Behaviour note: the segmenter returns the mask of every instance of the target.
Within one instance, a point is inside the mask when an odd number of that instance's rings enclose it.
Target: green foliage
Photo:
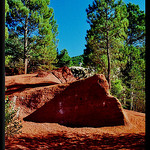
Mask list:
[[[33,47],[31,51],[30,50],[31,59],[32,61],[36,61],[38,60],[40,65],[39,68],[48,69],[52,63],[55,63],[56,61],[57,54],[56,49],[57,44],[58,40],[56,40],[57,31],[57,27],[56,22],[54,19],[54,15],[52,14],[53,10],[51,9],[49,9],[51,16],[49,13],[49,17],[51,18],[47,18],[48,16],[40,20],[44,20],[39,23],[39,35],[35,37],[35,43],[33,43]]]
[[[21,122],[17,117],[16,114],[18,110],[15,110],[14,108],[15,104],[12,103],[14,102],[9,101],[8,97],[6,100],[5,98],[5,135],[6,137],[10,136],[14,136],[14,135],[22,132],[20,131],[22,127]]]
[[[5,18],[9,10],[9,6],[7,0],[5,0]]]
[[[131,44],[135,46],[135,45],[139,44],[141,45],[145,43],[145,15],[144,11],[141,11],[138,5],[132,4],[133,3],[129,3],[127,4],[128,20],[129,20],[128,35],[127,44],[131,45]]]
[[[141,55],[141,49],[145,49],[143,48],[134,48],[134,51],[132,47],[132,52],[134,56],[132,56],[132,65],[131,69],[129,73],[129,75],[131,79],[130,81],[129,79],[129,84],[131,84],[133,95],[132,94],[133,98],[135,104],[134,109],[138,111],[145,111],[145,58],[142,58]],[[138,103],[141,102],[141,104],[139,105],[136,104]]]
[[[134,47],[132,44],[131,46],[127,46],[126,50],[122,50],[123,55],[121,56],[123,57],[122,60],[124,64],[121,68],[121,73],[122,75],[120,77],[125,85],[126,87],[126,99],[130,100],[133,99],[133,109],[137,111],[140,111],[145,112],[145,75],[145,47]],[[141,104],[139,106],[139,102],[140,100]],[[138,107],[142,107],[143,108],[138,108]]]
[[[10,66],[11,62],[12,62],[13,56],[9,55],[5,56],[5,66]]]
[[[6,17],[9,10],[9,6],[7,2],[7,0],[5,0],[5,19],[6,21]],[[8,29],[5,25],[5,38],[6,40],[9,36]]]
[[[8,28],[10,36],[11,35],[16,35],[16,37],[21,38],[24,45],[23,46],[24,48],[23,57],[18,57],[25,60],[27,57],[30,62],[31,63],[27,66],[35,65],[37,66],[34,66],[35,69],[44,68],[46,69],[51,67],[53,62],[54,63],[55,63],[57,55],[56,49],[57,47],[58,41],[56,38],[58,34],[57,30],[58,26],[55,21],[54,16],[53,9],[49,7],[50,1],[48,0],[40,0],[42,1],[36,0],[8,0],[8,2],[10,9],[6,19],[6,25]]]
[[[123,47],[124,42],[127,37],[126,32],[128,26],[127,13],[126,7],[124,3],[120,0],[120,1],[111,0],[113,1],[102,0],[100,1],[94,0],[93,4],[89,6],[87,10],[86,8],[87,16],[87,21],[90,25],[90,29],[87,32],[86,40],[87,42],[86,48],[84,52],[84,63],[87,65],[94,66],[100,71],[98,72],[104,73],[107,77],[108,71],[108,65],[109,63],[113,65],[114,61],[113,61],[116,57],[116,53],[120,52],[119,51],[119,48]],[[111,57],[111,61],[112,62],[109,62],[108,57]]]
[[[116,79],[114,82],[112,79],[112,84],[111,93],[116,96],[118,97],[122,92],[123,90],[122,81],[120,79]]]
[[[10,36],[9,38],[5,40],[5,67],[7,67],[11,70],[12,69],[14,70],[13,74],[17,74],[17,73],[21,74],[24,73],[24,65],[22,57],[23,59],[23,42],[18,37]]]
[[[86,66],[90,66],[95,67],[98,73],[104,73],[107,78],[109,65],[111,65],[110,69],[111,75],[111,82],[112,86],[111,93],[115,96],[122,102],[123,106],[127,108],[127,107],[137,111],[145,112],[145,45],[145,16],[144,12],[140,10],[139,6],[131,3],[125,5],[121,0],[117,1],[113,0],[112,1],[104,0],[94,0],[92,5],[89,5],[88,9],[86,10],[87,14],[87,21],[90,25],[90,28],[87,32],[86,40],[87,42],[86,48],[84,51],[84,62]],[[110,59],[110,64],[108,62]]]
[[[58,59],[58,63],[55,65],[58,67],[68,66],[68,67],[72,66],[72,61],[70,56],[69,55],[67,50],[65,49],[64,49],[60,51],[60,54],[58,54],[57,59]]]
[[[125,44],[125,48],[120,50],[120,60],[122,64],[121,69],[122,76],[122,80],[126,86],[126,99],[132,102],[133,104],[132,108],[131,109],[138,111],[145,112],[145,45],[144,47],[145,41],[145,16],[144,11],[141,11],[138,5],[133,4],[129,3],[128,5],[127,3],[127,8],[129,24],[127,33],[128,37]]]
[[[23,44],[21,40],[17,37],[10,37],[6,40],[5,41],[5,56],[10,58],[11,55],[11,60],[12,62],[16,62],[20,60],[18,59],[23,57]]]
[[[79,64],[84,65],[83,62],[83,55],[79,55],[81,56],[76,56],[71,58],[72,60],[72,65],[75,66],[79,66],[81,65]]]

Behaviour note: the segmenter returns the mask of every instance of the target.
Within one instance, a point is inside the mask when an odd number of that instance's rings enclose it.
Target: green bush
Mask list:
[[[111,83],[112,84],[111,91],[113,94],[113,95],[118,96],[122,93],[123,90],[122,81],[118,79],[114,80],[112,80]]]
[[[119,100],[122,104],[123,106],[125,104],[126,94],[125,96],[125,91],[126,89],[123,84],[121,80],[119,79],[114,79],[116,80],[112,80],[111,83],[111,94],[119,99]],[[124,107],[126,107],[125,105]]]
[[[15,105],[12,101],[9,101],[8,96],[5,100],[5,136],[7,137],[14,136],[16,134],[21,133],[20,129],[22,128],[21,122],[16,115],[18,110],[19,109],[14,109]]]

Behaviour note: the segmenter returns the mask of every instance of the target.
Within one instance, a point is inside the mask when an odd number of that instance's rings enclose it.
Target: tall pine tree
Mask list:
[[[145,56],[144,58],[145,52],[145,16],[144,11],[141,11],[138,5],[137,5],[129,3],[127,5],[128,18],[129,22],[128,30],[127,31],[128,37],[125,43],[125,48],[120,51],[121,54],[122,52],[122,56],[121,60],[126,64],[121,68],[122,75],[123,75],[122,79],[126,86],[126,99],[131,102],[130,103],[130,109],[133,109],[139,111],[144,111],[145,102]],[[139,102],[140,100],[141,104],[139,106]]]
[[[90,29],[87,32],[86,40],[87,42],[85,53],[86,57],[90,58],[92,63],[93,61],[95,66],[102,64],[102,66],[106,68],[107,66],[106,72],[107,72],[106,76],[110,87],[111,89],[111,74],[110,76],[111,69],[111,65],[112,61],[116,56],[119,50],[119,48],[123,47],[124,42],[127,37],[125,31],[128,25],[126,5],[121,1],[123,0],[115,1],[117,0],[94,0],[93,4],[89,6],[87,10],[86,8],[87,16],[87,21],[90,25]]]
[[[8,0],[9,8],[10,6],[10,11],[8,15],[7,14],[6,24],[8,28],[10,34],[14,34],[19,37],[22,37],[22,40],[24,44],[24,63],[27,59],[33,61],[36,57],[36,61],[41,65],[49,65],[55,60],[57,55],[56,51],[57,43],[56,37],[58,33],[57,32],[57,27],[55,19],[54,21],[54,16],[53,9],[49,7],[50,1],[48,0]],[[27,64],[25,68],[25,73],[27,73]]]

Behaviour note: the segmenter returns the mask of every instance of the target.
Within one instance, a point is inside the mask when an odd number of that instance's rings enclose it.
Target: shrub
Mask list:
[[[111,94],[116,97],[118,98],[121,103],[123,108],[127,108],[128,107],[126,103],[126,96],[125,92],[126,88],[125,87],[120,79],[114,79],[116,80],[112,80],[111,83]]]
[[[113,95],[117,96],[121,94],[123,90],[122,81],[118,79],[117,78],[114,82],[112,79],[111,85],[112,83],[111,93],[112,91]]]
[[[11,101],[9,101],[8,96],[5,100],[5,135],[6,137],[13,136],[16,134],[21,133],[20,129],[22,128],[21,122],[16,115],[18,110],[18,109],[13,108],[15,107],[15,104]]]

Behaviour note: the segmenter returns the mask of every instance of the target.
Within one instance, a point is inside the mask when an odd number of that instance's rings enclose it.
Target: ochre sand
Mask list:
[[[16,137],[10,138],[5,140],[5,149],[16,150],[22,149],[26,150],[37,149],[45,149],[59,150],[63,149],[74,150],[85,150],[92,149],[90,150],[105,149],[138,149],[140,150],[145,149],[145,114],[143,113],[136,112],[134,111],[124,110],[124,112],[127,116],[129,120],[128,124],[121,126],[104,127],[96,128],[88,127],[87,129],[86,127],[80,128],[73,128],[60,125],[56,123],[37,123],[22,121],[23,126],[21,134],[14,136]]]

